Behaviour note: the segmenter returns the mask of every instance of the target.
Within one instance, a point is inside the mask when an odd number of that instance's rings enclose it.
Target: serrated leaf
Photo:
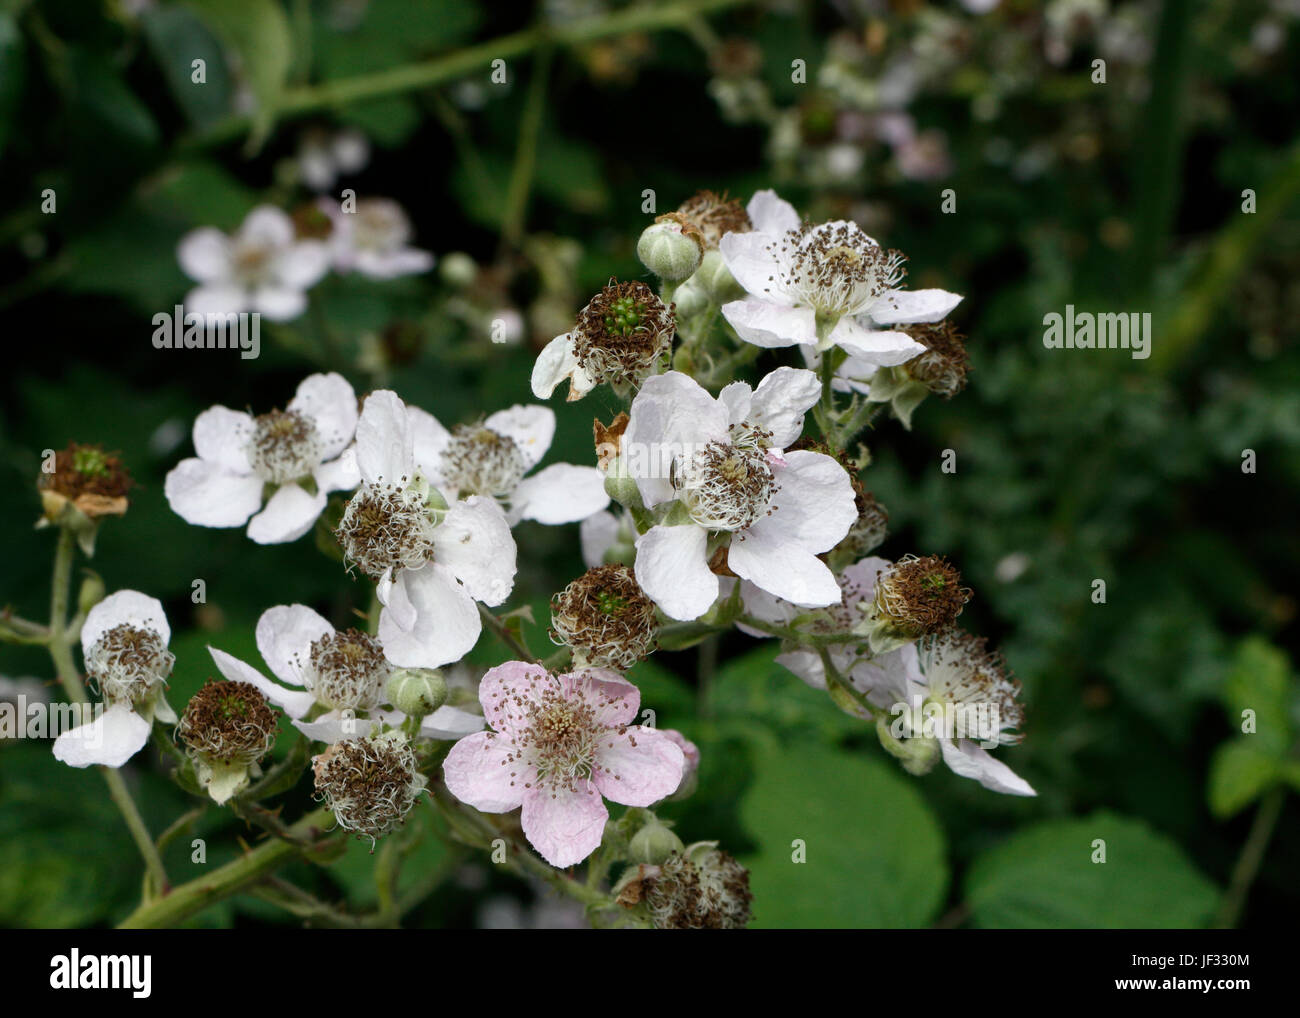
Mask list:
[[[1210,809],[1219,818],[1226,818],[1235,814],[1255,800],[1282,776],[1280,763],[1276,758],[1261,750],[1264,746],[1246,735],[1218,746],[1211,760],[1207,792]]]

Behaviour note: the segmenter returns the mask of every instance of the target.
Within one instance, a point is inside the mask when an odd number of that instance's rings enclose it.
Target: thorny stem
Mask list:
[[[483,605],[478,604],[480,615],[487,627],[522,660],[532,663],[539,663],[538,660],[516,635],[510,631],[504,622]]]
[[[89,703],[72,655],[67,616],[73,559],[75,555],[75,540],[69,527],[60,527],[53,568],[48,647],[59,681],[70,700],[82,704]],[[147,899],[155,893],[166,893],[169,883],[158,849],[119,771],[113,767],[99,766],[99,770],[107,785],[110,797],[121,813],[146,866],[147,876],[145,887]]]
[[[1284,805],[1286,789],[1278,786],[1265,796],[1258,807],[1252,827],[1231,876],[1229,887],[1222,900],[1216,923],[1216,928],[1235,928],[1242,912],[1250,888],[1257,876]]]

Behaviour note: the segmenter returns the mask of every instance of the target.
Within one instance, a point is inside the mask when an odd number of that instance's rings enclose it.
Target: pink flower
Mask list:
[[[666,733],[629,723],[636,716],[640,702],[639,689],[615,673],[601,669],[552,676],[540,665],[514,661],[489,670],[481,682],[479,695],[486,719],[495,731],[475,733],[456,742],[443,764],[446,786],[458,799],[484,812],[503,813],[522,806],[522,828],[531,845],[554,867],[567,867],[582,861],[600,845],[608,813],[601,796],[622,804],[644,808],[672,794],[681,784],[685,767],[684,753]]]

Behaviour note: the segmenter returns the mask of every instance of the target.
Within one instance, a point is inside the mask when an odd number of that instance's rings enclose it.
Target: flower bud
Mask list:
[[[445,703],[448,695],[447,684],[439,670],[407,668],[396,670],[389,676],[386,687],[387,698],[394,708],[409,716],[420,718],[432,713]]]
[[[440,271],[443,278],[448,284],[458,288],[464,288],[470,286],[478,276],[478,267],[473,258],[465,252],[452,252],[443,257],[440,267]]]
[[[697,231],[675,219],[672,213],[661,218],[643,231],[637,245],[637,256],[648,269],[667,282],[681,282],[693,274],[700,264],[704,245]]]
[[[924,736],[904,737],[896,736],[891,729],[899,719],[890,719],[882,716],[877,719],[876,729],[882,747],[901,762],[902,766],[908,773],[919,776],[929,773],[937,763],[941,755],[941,748],[936,738]]]
[[[692,276],[673,293],[673,305],[678,321],[688,321],[706,311],[710,304],[710,298],[703,288],[695,283],[696,277]]]
[[[87,614],[94,606],[104,599],[107,591],[103,580],[99,575],[91,571],[87,570],[78,593],[78,612],[83,615]]]
[[[705,253],[697,270],[690,280],[691,284],[698,287],[714,304],[722,304],[743,296],[744,290],[735,279],[718,250],[714,249]],[[680,289],[673,297],[680,307],[682,299]],[[686,314],[680,310],[678,314]]]
[[[629,860],[634,863],[642,863],[656,865],[663,864],[672,854],[684,852],[684,843],[671,829],[656,818],[642,827],[631,839],[629,845]]]

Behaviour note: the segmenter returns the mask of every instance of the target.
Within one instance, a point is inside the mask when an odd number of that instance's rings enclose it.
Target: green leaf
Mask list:
[[[965,895],[975,925],[987,928],[1200,928],[1208,922],[1217,903],[1218,889],[1188,861],[1173,841],[1153,831],[1144,822],[1101,811],[1081,820],[1052,820],[1024,829],[976,859],[965,879]],[[1092,861],[1102,849],[1097,840],[1104,842],[1105,862]]]
[[[1243,736],[1220,745],[1211,758],[1208,782],[1208,803],[1213,814],[1222,819],[1233,815],[1258,798],[1282,775],[1280,762],[1270,754],[1261,751],[1264,747],[1257,740]]]
[[[1261,636],[1249,636],[1240,643],[1232,667],[1224,684],[1221,698],[1228,714],[1229,723],[1238,729],[1243,723],[1243,711],[1253,711],[1256,732],[1249,737],[1259,740],[1261,751],[1275,755],[1285,754],[1292,742],[1292,729],[1288,711],[1290,695],[1290,667],[1286,654]]]
[[[282,7],[273,0],[188,0],[188,4],[218,37],[238,55],[238,72],[247,84],[257,103],[249,145],[252,150],[258,149],[271,130],[292,64],[292,36],[289,22]]]
[[[230,111],[232,95],[230,74],[217,41],[193,12],[180,7],[156,7],[141,11],[140,20],[150,48],[177,104],[193,126],[203,126],[219,119]],[[202,59],[205,65],[205,80],[201,83],[194,82],[192,61]]]
[[[888,763],[846,752],[803,746],[796,752],[779,751],[756,756],[756,779],[741,806],[742,819],[761,847],[755,855],[741,859],[750,868],[755,926],[774,928],[805,927],[919,927],[929,925],[945,898],[949,877],[942,831],[918,790]],[[807,861],[791,861],[800,841]]]

